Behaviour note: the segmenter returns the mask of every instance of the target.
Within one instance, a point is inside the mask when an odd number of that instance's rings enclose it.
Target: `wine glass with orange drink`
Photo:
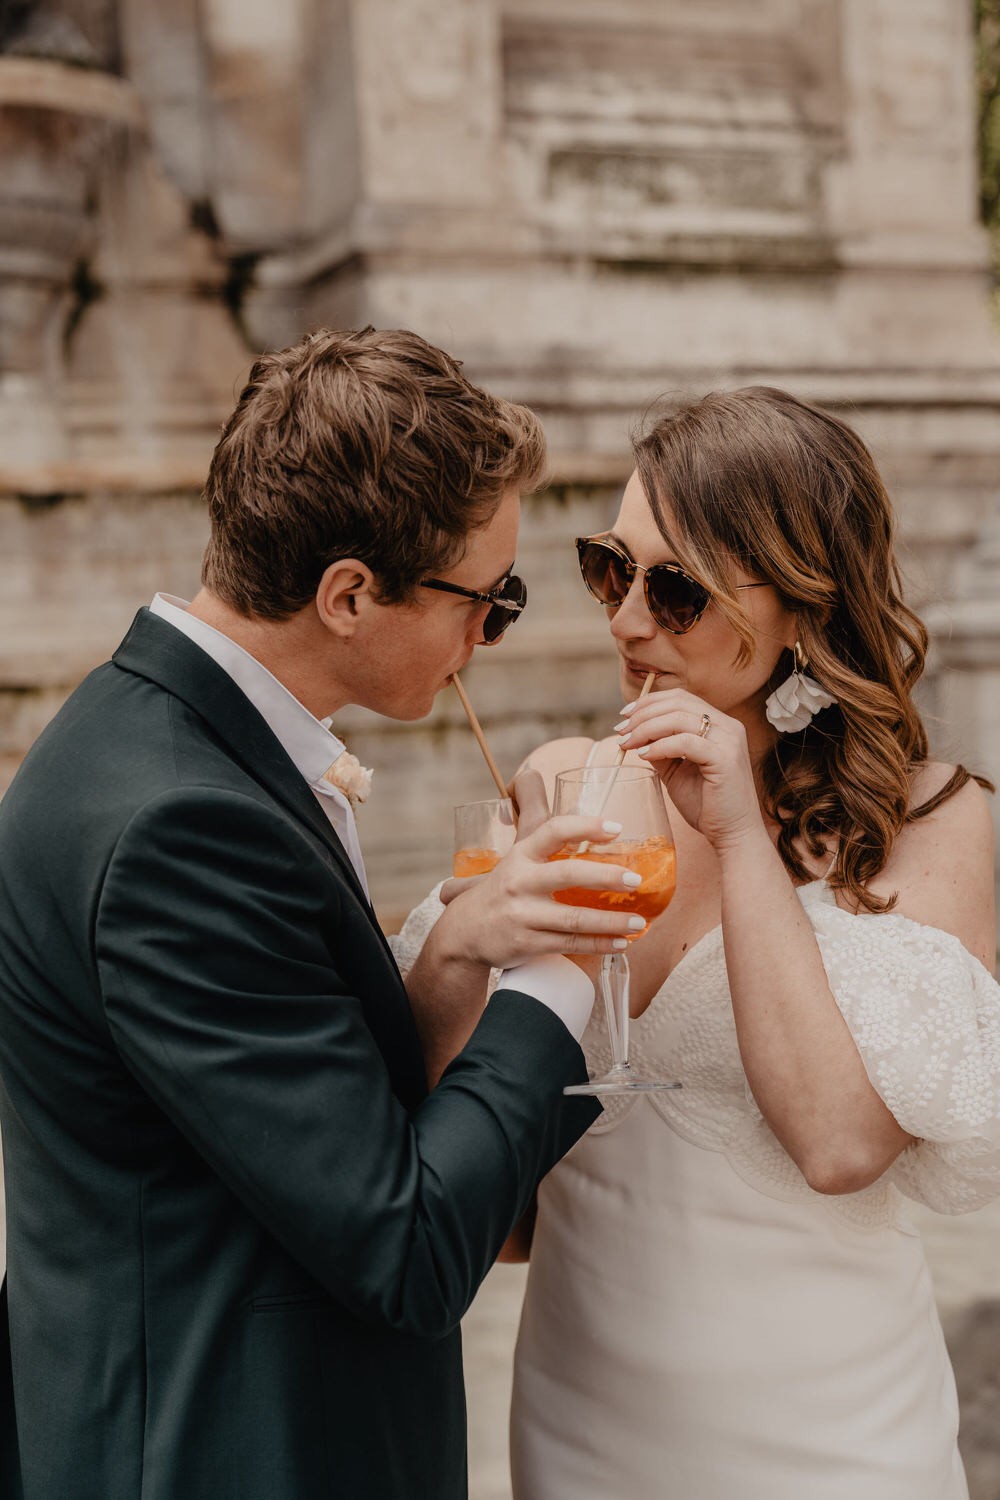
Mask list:
[[[606,818],[622,824],[622,831],[610,844],[568,846],[552,857],[556,859],[586,859],[633,870],[642,877],[640,885],[632,889],[595,890],[572,886],[554,893],[554,899],[567,904],[642,916],[647,924],[667,908],[676,888],[676,852],[659,779],[651,768],[616,765],[565,770],[556,777],[553,815],[576,814]],[[598,985],[604,1004],[612,1052],[612,1067],[603,1077],[564,1089],[567,1094],[607,1095],[675,1089],[680,1083],[641,1077],[629,1062],[629,963],[625,951],[603,955]],[[643,937],[639,930],[632,940]]]
[[[456,878],[481,875],[490,872],[515,842],[516,828],[513,804],[511,798],[496,798],[491,800],[457,805],[454,810],[454,844],[453,873]]]

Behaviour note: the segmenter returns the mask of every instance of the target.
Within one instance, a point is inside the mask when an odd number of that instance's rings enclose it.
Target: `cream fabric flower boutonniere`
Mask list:
[[[373,775],[373,769],[362,766],[355,755],[344,751],[324,774],[322,779],[343,793],[353,809],[368,799],[371,790]]]

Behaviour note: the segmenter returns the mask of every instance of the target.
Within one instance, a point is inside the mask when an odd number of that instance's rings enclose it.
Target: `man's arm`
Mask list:
[[[108,1021],[124,1060],[154,1100],[261,1223],[340,1303],[379,1323],[424,1336],[438,1337],[458,1322],[537,1183],[598,1113],[589,1100],[562,1101],[562,1086],[586,1076],[580,1049],[560,1020],[536,1001],[509,989],[495,995],[468,1044],[412,1116],[399,1104],[362,1012],[362,1002],[338,973],[339,887],[308,838],[279,813],[249,797],[207,789],[178,790],[159,798],[138,815],[123,834],[106,874],[94,937]]]

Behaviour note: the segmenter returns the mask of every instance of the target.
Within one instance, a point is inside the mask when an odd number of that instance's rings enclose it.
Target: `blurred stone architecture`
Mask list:
[[[476,378],[539,409],[551,439],[553,485],[527,505],[521,558],[533,606],[499,651],[481,654],[466,678],[499,760],[508,771],[541,738],[606,729],[619,699],[602,619],[576,581],[572,535],[602,525],[628,470],[627,428],[655,395],[764,381],[843,410],[875,446],[900,508],[908,569],[937,636],[927,693],[938,749],[1000,776],[1000,342],[987,316],[988,252],[976,215],[970,18],[963,0],[437,0],[6,0],[0,23],[0,787],[68,691],[116,642],[153,589],[194,590],[205,529],[198,492],[213,442],[254,349],[291,341],[313,325],[408,325],[460,355]],[[379,909],[391,922],[449,861],[449,806],[491,792],[456,703],[445,697],[428,722],[388,727],[357,711],[337,721],[356,752],[379,771],[362,829]]]

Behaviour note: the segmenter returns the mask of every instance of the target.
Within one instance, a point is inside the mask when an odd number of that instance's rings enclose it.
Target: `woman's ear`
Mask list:
[[[354,558],[339,559],[328,566],[321,578],[315,598],[317,612],[324,627],[341,640],[349,640],[355,633],[359,619],[359,610],[374,600],[374,576],[367,565]]]
[[[799,640],[799,619],[798,615],[790,615],[788,618],[787,627],[784,636],[784,642],[786,649],[794,652],[796,644]]]

